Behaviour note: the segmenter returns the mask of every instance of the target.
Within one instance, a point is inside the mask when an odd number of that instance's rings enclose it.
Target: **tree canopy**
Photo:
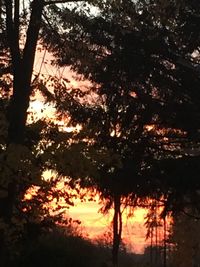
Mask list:
[[[9,0],[0,3],[1,38],[0,42],[1,52],[0,72],[2,123],[1,163],[2,173],[1,183],[6,193],[2,197],[0,214],[10,224],[16,207],[20,207],[26,189],[33,185],[41,183],[42,172],[46,169],[52,169],[60,175],[77,179],[69,179],[71,187],[79,182],[80,186],[97,189],[103,198],[107,199],[108,207],[114,206],[115,212],[113,220],[114,248],[114,264],[118,264],[116,256],[121,238],[121,206],[123,198],[129,198],[134,204],[136,199],[148,197],[159,199],[164,197],[165,209],[163,213],[184,209],[188,204],[198,208],[199,192],[198,174],[199,170],[199,124],[200,120],[199,99],[199,47],[200,3],[194,0],[190,1],[133,1],[129,0],[103,1],[16,1]],[[57,80],[54,76],[49,79],[52,83],[50,92],[38,75],[33,76],[33,67],[38,43],[54,56],[53,64],[60,67],[69,66],[75,72],[91,82],[91,86],[86,90],[68,88],[67,79]],[[76,133],[64,133],[52,123],[36,122],[30,125],[26,122],[31,95],[40,89],[55,106],[59,116],[73,126],[80,125],[82,129]]]
[[[101,164],[99,168],[100,174],[98,183],[100,191],[106,196],[138,196],[165,197],[166,203],[166,210],[179,210],[186,205],[185,201],[186,195],[193,199],[194,193],[198,198],[198,172],[199,126],[199,97],[198,93],[199,81],[199,38],[198,27],[199,23],[197,3],[183,1],[179,4],[175,2],[152,1],[143,3],[128,1],[122,1],[111,4],[105,0],[104,4],[94,3],[97,12],[88,15],[88,11],[81,8],[71,10],[66,8],[59,8],[52,10],[59,22],[62,21],[62,29],[54,28],[55,20],[47,32],[47,39],[51,41],[50,49],[56,58],[56,64],[62,65],[71,65],[73,69],[97,85],[88,94],[96,94],[96,103],[84,102],[81,97],[81,93],[76,97],[77,107],[66,105],[66,96],[69,101],[68,94],[58,94],[63,103],[57,103],[61,111],[65,110],[71,114],[73,120],[86,125],[86,136],[91,139],[95,149],[106,149],[118,158],[118,163],[112,161],[107,164]],[[192,175],[192,182],[188,178],[188,174]],[[57,36],[55,40],[55,30]]]

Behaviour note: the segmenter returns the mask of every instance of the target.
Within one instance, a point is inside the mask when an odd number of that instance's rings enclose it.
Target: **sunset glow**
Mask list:
[[[107,0],[102,1],[80,0],[0,0],[0,168],[1,172],[0,187],[0,267],[148,267],[200,267],[200,179],[200,32],[200,1],[161,1]]]
[[[81,222],[82,230],[89,238],[94,239],[106,232],[111,224],[113,216],[113,211],[111,210],[108,214],[104,215],[99,212],[101,205],[96,202],[82,202],[76,199],[74,207],[70,207],[69,211],[67,211],[67,215],[75,219],[79,219]],[[128,215],[125,209],[123,214],[123,218],[124,224],[122,237],[126,244],[128,249],[133,252],[139,253],[143,253],[145,247],[149,242],[145,241],[146,231],[144,224],[145,217],[147,214],[147,210],[142,208],[136,208],[132,217],[128,219]]]
[[[106,216],[98,211],[102,207],[99,203],[98,195],[94,201],[82,201],[79,199],[74,199],[74,205],[69,208],[65,208],[65,202],[61,199],[58,204],[57,200],[52,199],[51,206],[53,212],[57,205],[63,206],[66,216],[75,220],[81,220],[81,230],[84,235],[91,239],[94,239],[102,236],[110,227],[113,217],[113,209]],[[144,225],[145,217],[147,214],[147,209],[140,208],[136,208],[132,217],[129,216],[127,208],[123,211],[123,223],[124,221],[122,237],[127,246],[128,250],[137,253],[143,253],[145,247],[150,242],[145,240],[146,233],[146,229]],[[62,78],[66,76],[69,81],[68,86],[74,88],[78,87],[83,89],[90,85],[90,83],[86,81],[78,81],[74,76],[73,72],[68,68],[58,69],[50,65],[50,61],[52,60],[52,56],[48,54],[44,51],[38,50],[35,65],[35,74],[42,72],[43,75],[51,75]],[[55,108],[51,105],[44,104],[44,99],[39,92],[31,103],[29,109],[33,116],[36,120],[44,118],[54,122],[59,126],[62,131],[69,132],[76,130],[77,131],[81,131],[81,126],[77,124],[77,127],[69,127],[65,126],[66,122],[63,120],[56,120]],[[155,129],[155,125],[147,125],[145,130],[150,131]],[[48,170],[45,175],[46,179],[52,175]],[[27,199],[31,198],[30,191],[26,196]],[[137,97],[137,95],[133,93],[133,97]],[[63,187],[62,182],[59,187]],[[34,194],[38,191],[35,189]],[[113,135],[114,131],[110,134]]]

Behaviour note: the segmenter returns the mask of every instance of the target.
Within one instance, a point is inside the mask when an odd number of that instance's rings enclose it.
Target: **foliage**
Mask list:
[[[191,209],[188,213],[192,215],[190,216],[182,213],[174,218],[170,239],[174,246],[173,250],[171,254],[171,258],[172,266],[187,266],[191,265],[191,266],[199,263],[200,256],[199,243],[199,231],[200,223],[198,218],[195,218],[195,213],[191,213]]]
[[[199,83],[199,34],[197,29],[199,4],[194,1],[171,2],[155,1],[132,2],[126,1],[115,2],[93,3],[98,11],[88,15],[88,11],[82,6],[72,10],[67,7],[52,8],[50,14],[54,14],[54,20],[50,26],[44,27],[44,37],[50,41],[49,48],[56,58],[55,63],[61,66],[70,64],[73,69],[93,83],[94,87],[88,91],[88,95],[95,95],[95,103],[86,100],[85,94],[59,91],[57,106],[59,110],[71,115],[73,123],[82,123],[83,127],[79,142],[85,142],[87,152],[93,147],[100,154],[106,150],[111,160],[103,163],[100,157],[95,163],[100,176],[93,175],[93,182],[103,197],[109,199],[109,203],[114,203],[115,214],[113,219],[114,247],[121,234],[121,213],[120,209],[121,197],[138,198],[147,197],[164,198],[165,209],[163,215],[168,211],[181,209],[181,205],[186,205],[184,199],[188,196],[193,199],[193,194],[199,187],[197,176],[198,167],[194,169],[198,160],[195,151],[199,149],[199,95],[198,91]],[[188,174],[185,169],[193,170],[192,184],[188,179]],[[55,20],[57,16],[59,23],[63,24],[61,28],[55,27]],[[90,158],[95,158],[92,153]],[[197,40],[193,40],[197,34]]]
[[[158,197],[164,194],[168,200],[180,197],[179,191],[180,182],[173,166],[178,166],[178,176],[183,177],[189,194],[199,185],[194,175],[193,185],[188,181],[186,173],[181,173],[181,166],[189,164],[190,172],[198,160],[199,138],[199,97],[198,93],[199,81],[199,49],[199,34],[197,30],[198,20],[198,3],[194,1],[171,2],[167,4],[162,1],[139,2],[123,1],[118,4],[105,1],[104,4],[94,2],[93,5],[97,8],[98,12],[88,15],[87,9],[59,7],[51,11],[62,25],[57,31],[56,47],[54,38],[54,30],[46,31],[46,37],[50,42],[49,48],[54,54],[58,65],[71,65],[73,69],[94,83],[88,95],[94,94],[96,102],[85,101],[85,96],[75,95],[62,91],[57,93],[60,100],[56,103],[61,112],[65,111],[72,116],[72,121],[84,124],[85,137],[90,139],[95,149],[101,151],[106,148],[110,154],[118,157],[120,164],[116,166],[112,163],[100,164],[100,181],[96,181],[100,187],[100,191],[105,191],[114,186],[114,190],[120,187],[121,193],[126,195],[132,192],[142,195],[154,195]],[[66,103],[73,98],[72,106]],[[53,30],[55,22],[51,25]],[[126,172],[126,180],[123,179]],[[171,169],[174,173],[169,174]],[[186,194],[183,190],[182,196]]]
[[[0,122],[2,126],[0,165],[1,169],[0,194],[1,217],[11,225],[17,211],[23,214],[23,198],[27,189],[34,185],[40,187],[38,197],[31,202],[31,209],[26,205],[27,214],[40,217],[40,208],[43,200],[49,201],[49,194],[59,196],[41,177],[45,170],[50,169],[67,178],[67,183],[74,188],[78,182],[83,187],[96,188],[107,201],[109,207],[114,206],[116,213],[114,217],[115,225],[114,230],[119,240],[121,235],[121,199],[127,197],[135,203],[136,198],[152,197],[159,198],[164,196],[165,206],[164,216],[168,210],[180,210],[189,203],[197,208],[199,197],[198,193],[199,129],[200,112],[199,107],[199,2],[195,0],[189,1],[131,1],[127,0],[117,1],[91,1],[89,5],[84,1],[75,5],[60,5],[55,1],[42,1],[34,0],[20,8],[21,1],[8,0],[0,3],[1,45],[2,50],[1,59],[0,86],[2,87],[1,118]],[[39,39],[45,48],[54,54],[55,59],[54,64],[61,66],[70,65],[72,69],[92,82],[92,86],[86,91],[67,89],[66,80],[61,81],[51,78],[54,95],[48,92],[47,84],[36,76],[32,85],[33,67],[37,43]],[[71,126],[81,125],[81,131],[76,133],[65,133],[57,126],[52,123],[39,121],[27,126],[27,112],[31,96],[38,88],[48,100],[54,102],[61,118],[70,118],[66,124]],[[43,208],[41,217],[47,212]],[[7,114],[2,111],[5,105]],[[187,178],[191,174],[192,180]],[[52,180],[52,185],[57,184]],[[21,40],[25,40],[22,46]]]
[[[80,236],[75,235],[70,232],[72,230],[61,229],[58,228],[53,230],[53,232],[44,234],[34,240],[27,240],[22,246],[22,250],[20,256],[15,261],[16,266],[35,266],[39,265],[48,266],[93,266],[100,266],[101,261],[103,261],[102,257],[104,252],[99,249],[89,241],[85,240]]]
[[[71,230],[67,231],[62,228],[54,228],[53,232],[48,233],[44,233],[39,236],[32,239],[23,240],[23,244],[18,245],[18,252],[8,264],[9,267],[16,266],[16,267],[20,266],[21,267],[25,266],[29,267],[37,266],[41,264],[44,266],[75,266],[86,266],[107,267],[111,266],[110,252],[110,248],[105,248],[99,241],[97,245],[85,239],[78,234],[71,234]],[[129,253],[125,251],[120,251],[119,267],[127,267],[146,266],[145,263],[145,255],[140,255]],[[72,232],[73,230],[73,223],[72,225]]]
[[[40,27],[43,20],[42,15],[45,6],[49,4],[45,1],[11,1],[0,1],[0,20],[1,28],[0,33],[1,37],[0,44],[1,49],[0,62],[1,111],[0,118],[1,129],[0,146],[0,167],[1,171],[0,188],[0,206],[1,228],[1,238],[4,243],[12,243],[25,232],[26,225],[30,224],[36,221],[40,224],[46,217],[50,216],[49,211],[45,205],[49,205],[51,199],[54,198],[58,199],[63,197],[64,193],[54,188],[58,182],[58,176],[45,181],[43,174],[49,166],[47,153],[48,143],[53,143],[55,139],[60,137],[58,126],[43,120],[28,122],[28,109],[31,99],[34,94],[38,93],[38,89],[44,89],[45,80],[42,84],[39,74],[34,78],[33,71],[34,60],[38,41],[40,37]],[[37,187],[38,196],[34,195],[31,199],[24,199],[27,191]],[[66,205],[71,205],[70,199],[70,194],[65,193]]]

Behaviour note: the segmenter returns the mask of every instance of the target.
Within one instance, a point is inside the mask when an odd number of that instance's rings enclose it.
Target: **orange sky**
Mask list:
[[[81,226],[84,233],[87,233],[88,237],[93,238],[99,236],[105,232],[108,228],[112,220],[112,211],[106,216],[98,212],[100,207],[97,202],[82,202],[79,200],[75,200],[75,206],[66,211],[68,216],[81,221]],[[134,217],[127,219],[126,211],[124,211],[123,218],[124,223],[123,232],[123,237],[126,242],[127,246],[130,250],[138,253],[142,253],[147,242],[145,239],[146,230],[144,226],[144,218],[147,213],[146,209],[137,208],[134,213]],[[55,75],[60,78],[65,77],[70,80],[69,86],[80,87],[84,87],[90,84],[89,82],[79,81],[75,80],[74,75],[69,68],[55,68],[49,65],[52,57],[44,51],[40,50],[37,53],[35,63],[34,74],[38,74],[39,71],[44,75]],[[42,98],[39,94],[35,99],[30,105],[29,111],[35,112],[35,118],[39,119],[43,117],[53,119],[55,113],[55,109],[50,105],[43,105]]]
[[[112,220],[112,210],[108,215],[104,215],[98,212],[101,206],[96,202],[81,202],[77,200],[74,207],[71,207],[67,213],[74,219],[79,219],[82,223],[83,229],[88,235],[88,237],[93,238],[97,237],[101,235],[106,231],[107,231],[110,224]],[[122,236],[127,245],[130,250],[138,253],[142,253],[147,242],[146,243],[145,238],[146,230],[144,224],[144,218],[148,212],[146,210],[141,208],[137,208],[134,213],[134,217],[127,219],[126,209],[123,214],[123,232]]]

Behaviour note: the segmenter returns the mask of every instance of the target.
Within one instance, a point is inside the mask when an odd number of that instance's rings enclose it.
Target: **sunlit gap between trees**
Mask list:
[[[111,262],[114,267],[136,265],[139,256],[127,254],[122,237],[125,242],[124,217],[131,217],[138,207],[147,208],[145,222],[150,245],[144,250],[143,260],[152,266],[195,266],[199,261],[199,245],[197,234],[191,242],[186,234],[182,237],[179,228],[185,231],[184,224],[198,230],[200,187],[199,179],[200,167],[200,135],[199,54],[199,31],[200,3],[196,1],[138,1],[126,0],[100,1],[96,0],[76,1],[42,0],[23,1],[16,0],[0,1],[0,69],[1,103],[0,161],[1,165],[0,194],[0,255],[3,266],[27,266],[28,255],[32,257],[33,265],[39,260],[33,255],[39,255],[49,266],[59,258],[59,263],[63,266],[67,262],[73,266],[110,266]],[[73,199],[78,200],[77,195],[84,201],[89,196],[93,201],[98,196],[103,217],[110,211],[111,217],[111,228],[104,234],[97,246],[82,238],[78,229],[72,224],[80,222],[63,215],[65,208],[73,205]],[[95,260],[93,256],[85,259],[100,248],[105,257]],[[47,246],[53,238],[60,241],[54,244],[63,244],[63,248],[59,246]],[[82,254],[75,249],[77,242],[87,250]],[[53,250],[51,261],[40,254]],[[37,48],[42,54],[38,62],[34,59]],[[83,80],[83,88],[77,81],[76,88],[72,86],[77,78]],[[119,256],[126,256],[126,264],[121,263]],[[41,105],[41,111],[38,115],[33,109]],[[54,66],[52,75],[46,60]],[[69,75],[75,75],[75,79],[70,80]],[[70,255],[80,255],[78,259]],[[188,257],[184,261],[185,251]]]

